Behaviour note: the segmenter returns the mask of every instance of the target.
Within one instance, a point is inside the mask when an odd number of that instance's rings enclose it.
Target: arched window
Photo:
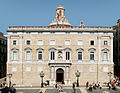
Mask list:
[[[70,52],[68,51],[66,51],[66,60],[70,60]]]
[[[31,60],[32,55],[31,57],[31,51],[30,50],[26,50],[26,59],[27,61]]]
[[[108,60],[109,56],[108,58],[109,54],[109,50],[108,49],[104,49],[102,50],[103,52],[103,61],[108,61]]]
[[[38,53],[38,57],[37,55],[38,58],[36,59],[41,60],[43,60],[43,51],[39,50]]]
[[[94,60],[95,59],[94,56],[94,52],[90,52],[90,60]]]
[[[92,48],[91,48],[87,51],[89,51],[89,59],[91,60],[95,60],[95,53],[96,49]]]
[[[18,51],[17,50],[13,50],[12,53],[12,60],[15,60],[13,61],[18,60]]]
[[[50,60],[55,60],[55,51],[51,51],[50,54]]]
[[[70,48],[66,48],[65,51],[65,60],[71,60],[71,49]]]
[[[82,52],[78,52],[78,60],[82,60]]]
[[[85,51],[81,48],[80,48],[78,49],[77,50],[77,60],[83,60],[83,51]]]

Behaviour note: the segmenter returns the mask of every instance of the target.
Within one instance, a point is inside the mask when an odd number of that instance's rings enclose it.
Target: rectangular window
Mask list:
[[[82,52],[78,52],[78,60],[82,60]]]
[[[108,60],[108,53],[107,52],[103,52],[103,60]]]
[[[83,45],[83,44],[82,40],[78,40],[78,45]]]
[[[108,67],[103,67],[103,72],[108,72]]]
[[[26,67],[26,72],[30,72],[31,71],[31,67]]]
[[[90,60],[94,60],[94,52],[90,52]]]
[[[43,45],[43,40],[38,40],[38,45]]]
[[[90,43],[90,45],[94,45],[94,40],[91,40]]]
[[[17,67],[12,67],[12,72],[16,72],[17,71]]]
[[[94,67],[90,67],[89,70],[90,72],[94,72],[95,70],[95,68]]]
[[[104,44],[102,44],[107,46],[108,45],[108,41],[104,41]]]
[[[17,41],[15,40],[13,40],[13,45],[17,45]]]
[[[55,45],[55,40],[50,40],[50,45]]]
[[[26,43],[26,45],[30,45],[31,44],[30,40],[27,40]]]
[[[70,45],[70,40],[65,40],[65,45]]]

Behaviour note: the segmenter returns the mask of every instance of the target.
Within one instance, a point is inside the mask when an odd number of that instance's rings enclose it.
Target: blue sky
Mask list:
[[[80,25],[80,21],[83,20],[85,25],[88,26],[112,26],[116,25],[117,21],[120,17],[120,0],[0,0],[0,32],[2,32],[7,35],[6,31],[9,25],[10,26],[48,26],[56,16],[56,8],[60,5],[61,5],[66,9],[65,11],[65,15],[68,21],[74,26],[78,26]]]

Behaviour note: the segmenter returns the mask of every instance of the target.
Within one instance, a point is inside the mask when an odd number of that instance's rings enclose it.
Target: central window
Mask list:
[[[68,51],[66,51],[66,60],[70,60],[70,52]]]
[[[52,51],[50,53],[50,58],[51,60],[55,60],[55,53],[56,52]]]

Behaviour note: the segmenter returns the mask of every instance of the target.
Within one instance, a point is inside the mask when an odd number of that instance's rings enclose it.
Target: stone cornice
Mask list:
[[[105,32],[103,31],[109,32],[113,32],[116,30],[113,30],[113,27],[83,27],[77,26],[79,27],[75,26],[69,27],[68,28],[66,27],[58,28],[60,27],[56,28],[58,27],[52,28],[51,28],[47,26],[12,26],[8,27],[7,33],[8,32],[53,32],[51,31],[56,32],[68,32],[66,31],[71,32],[85,32],[83,31],[88,32],[92,32],[90,31],[95,32]]]

